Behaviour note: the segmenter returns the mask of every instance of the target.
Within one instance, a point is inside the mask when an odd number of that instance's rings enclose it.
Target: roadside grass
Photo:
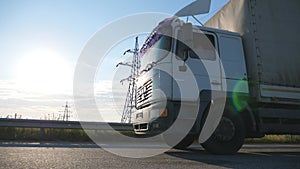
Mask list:
[[[119,139],[117,133],[120,133],[126,136],[133,137],[142,137],[135,135],[133,131],[123,131],[117,132],[119,131],[105,130],[91,130],[85,131],[82,129],[53,129],[27,128],[5,127],[0,127],[0,140],[7,141],[59,141],[82,142],[92,142],[89,136],[95,136],[101,140],[110,141],[109,139]],[[267,135],[262,138],[247,138],[244,143],[251,144],[259,143],[272,144],[300,144],[300,135]]]
[[[82,142],[86,141],[90,141],[90,139],[84,131],[85,130],[79,129],[75,130],[71,129],[49,129],[29,128],[25,128],[5,127],[0,127],[0,140],[17,141],[78,141]]]
[[[245,141],[245,143],[252,144],[258,143],[267,144],[277,144],[275,143],[282,144],[300,144],[300,135],[267,135],[261,138],[247,138]]]
[[[0,140],[11,141],[59,141],[82,142],[90,142],[92,141],[89,136],[96,136],[104,139],[105,141],[105,138],[114,138],[114,136],[117,140],[117,133],[120,133],[127,136],[131,137],[135,137],[135,135],[133,131],[120,131],[120,132],[112,130],[88,130],[86,131],[82,129],[51,129],[47,128],[43,129],[37,128],[27,128],[5,127],[0,127]]]

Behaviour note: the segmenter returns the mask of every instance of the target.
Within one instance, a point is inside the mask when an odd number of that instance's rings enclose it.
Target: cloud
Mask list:
[[[99,81],[95,83],[95,98],[98,109],[101,115],[105,120],[106,121],[112,121],[110,120],[116,121],[120,121],[126,96],[127,92],[127,87],[126,85],[119,87],[121,86],[112,85],[114,84],[113,82],[108,80],[103,80],[105,81]]]
[[[48,115],[57,117],[61,114],[63,114],[63,106],[67,100],[68,101],[72,111],[73,111],[71,120],[79,120],[75,107],[73,97],[73,93],[69,92],[61,93],[49,93],[37,92],[30,90],[30,91],[23,89],[18,88],[18,87],[14,81],[6,81],[0,80],[0,117],[5,117],[10,114],[10,117],[14,117],[14,114],[22,115],[22,118],[34,119],[38,119],[50,116]],[[112,86],[112,81],[107,80],[105,81],[98,81],[94,83],[94,93],[95,99],[99,114],[93,114],[92,111],[86,111],[83,116],[80,116],[80,120],[89,121],[99,121],[98,115],[101,115],[103,120],[106,121],[120,122],[122,112],[126,94],[127,92],[127,85],[121,86]]]
[[[67,100],[71,105],[73,102],[73,98],[72,93],[55,94],[38,92],[28,91],[24,89],[19,88],[14,81],[6,81],[0,80],[0,117],[6,117],[7,115],[14,116],[15,113],[22,115],[22,118],[30,118],[39,119],[46,115],[54,113],[56,117],[61,114],[60,110],[63,110],[63,105]]]

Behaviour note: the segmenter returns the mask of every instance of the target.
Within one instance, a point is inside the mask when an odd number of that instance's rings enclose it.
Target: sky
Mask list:
[[[14,118],[16,114],[18,118],[33,119],[58,119],[62,113],[63,107],[67,100],[71,107],[71,120],[77,120],[76,111],[73,101],[72,87],[73,77],[75,66],[78,58],[82,50],[87,42],[96,32],[109,23],[122,17],[138,13],[153,12],[157,12],[173,14],[194,0],[180,0],[176,1],[172,0],[140,0],[122,1],[112,0],[108,1],[90,0],[1,0],[0,4],[0,113],[0,117],[5,118]],[[114,101],[109,91],[111,91],[111,78],[114,72],[114,67],[118,62],[130,59],[128,56],[122,56],[123,52],[134,45],[134,38],[125,40],[110,51],[112,56],[109,62],[104,69],[104,75],[102,79],[95,82],[95,96],[101,101],[105,101],[105,106],[98,104],[99,111],[103,113],[105,121],[120,121],[121,105],[116,108]],[[229,0],[212,0],[211,12],[207,15],[196,15],[198,19],[204,22],[224,5]],[[92,114],[87,113],[85,121],[97,121]],[[122,88],[126,91],[126,83]],[[140,37],[140,46],[143,41]]]

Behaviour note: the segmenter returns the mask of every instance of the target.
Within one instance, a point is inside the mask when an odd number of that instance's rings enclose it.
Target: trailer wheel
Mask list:
[[[227,111],[225,111],[223,116],[217,128],[210,138],[205,142],[201,144],[208,152],[215,154],[233,154],[237,152],[242,146],[245,138],[245,129],[244,125],[240,116],[231,114],[231,112]]]

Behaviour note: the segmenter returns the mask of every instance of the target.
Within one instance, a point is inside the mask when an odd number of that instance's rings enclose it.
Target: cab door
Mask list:
[[[199,30],[194,30],[192,37],[192,45],[188,45],[193,47],[192,49],[188,47],[183,43],[178,40],[176,41],[175,54],[176,55],[173,60],[173,99],[176,100],[193,101],[197,100],[201,91],[206,90],[214,90],[218,91],[222,90],[222,83],[221,76],[220,63],[217,50],[218,49],[217,44],[216,36],[212,33],[207,32],[203,32]],[[196,81],[196,85],[192,82]]]

